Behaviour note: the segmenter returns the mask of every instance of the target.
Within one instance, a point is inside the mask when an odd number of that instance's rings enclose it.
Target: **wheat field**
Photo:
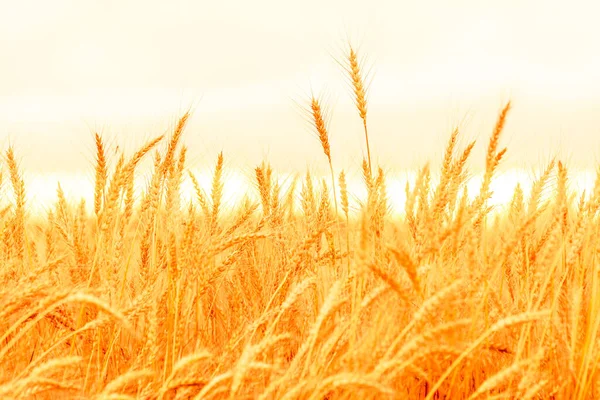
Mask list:
[[[419,171],[416,182],[407,187],[403,216],[391,217],[384,168],[372,164],[364,74],[351,46],[343,63],[363,126],[366,154],[361,167],[367,198],[352,210],[346,172],[336,169],[320,98],[310,97],[304,107],[329,167],[330,176],[321,180],[301,172],[285,191],[267,161],[254,168],[253,191],[233,209],[223,206],[223,189],[227,184],[223,153],[217,155],[210,189],[206,192],[186,166],[185,128],[189,113],[182,116],[172,133],[154,138],[136,152],[111,158],[102,135],[95,134],[95,188],[93,205],[67,198],[59,185],[55,203],[43,218],[29,213],[28,192],[13,147],[4,151],[0,251],[0,399],[77,399],[587,399],[600,398],[599,346],[600,314],[599,238],[600,172],[592,193],[570,191],[568,166],[556,159],[543,168],[527,194],[518,186],[510,203],[499,213],[490,206],[491,187],[507,149],[501,146],[503,126],[510,117],[510,102],[500,110],[496,123],[491,123],[481,187],[474,196],[466,191],[472,143],[460,148],[460,130],[451,132],[435,184],[428,164]],[[190,181],[196,191],[191,202],[181,200],[181,183]],[[143,172],[150,177],[141,193],[136,192],[134,181]],[[154,160],[149,172],[139,168],[144,159]]]

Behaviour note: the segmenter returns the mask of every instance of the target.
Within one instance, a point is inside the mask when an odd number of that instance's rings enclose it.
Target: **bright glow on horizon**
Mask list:
[[[94,185],[92,178],[81,175],[37,175],[26,180],[26,189],[28,205],[33,214],[44,215],[55,206],[57,199],[57,186],[59,182],[68,200],[75,206],[81,199],[85,199],[88,212],[92,212]],[[534,178],[529,171],[513,169],[496,174],[492,186],[493,195],[488,204],[501,211],[512,199],[517,183],[522,187],[525,196],[529,195]],[[252,176],[248,176],[232,170],[226,170],[223,194],[223,206],[233,208],[246,198],[259,203],[260,201]],[[408,171],[398,176],[389,176],[386,183],[392,216],[403,216],[406,199],[405,187],[408,182],[413,189],[417,175],[417,171]],[[579,195],[585,190],[588,196],[594,187],[597,174],[593,171],[571,171],[569,175],[569,191]],[[348,187],[351,213],[355,216],[360,209],[360,204],[366,201],[366,189],[360,176],[348,176]],[[182,207],[186,207],[190,200],[198,207],[195,190],[190,180],[185,177],[181,187]],[[212,172],[207,170],[201,171],[193,171],[206,195],[210,196],[212,180]],[[469,198],[473,199],[477,194],[481,184],[482,174],[471,176],[467,183]],[[282,195],[288,190],[292,181],[293,176],[280,176],[279,181]],[[296,211],[300,213],[300,192],[304,175],[299,175],[296,186]],[[328,176],[313,176],[315,190],[320,190],[320,181],[325,179],[332,197],[331,184]],[[147,177],[141,175],[136,182],[138,196],[145,188],[148,181]],[[543,197],[551,196],[554,189],[552,176]],[[437,178],[433,175],[431,184],[436,184]]]

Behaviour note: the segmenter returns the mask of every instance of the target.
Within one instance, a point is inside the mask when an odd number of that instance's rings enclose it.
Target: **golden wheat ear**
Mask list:
[[[14,234],[14,242],[17,252],[18,259],[22,261],[24,256],[26,244],[25,241],[25,218],[26,208],[25,185],[21,175],[15,155],[14,149],[11,145],[6,152],[6,161],[8,165],[9,173],[15,201]]]
[[[327,160],[330,171],[334,196],[334,200],[336,216],[338,215],[338,207],[337,194],[335,182],[335,176],[332,162],[331,149],[329,138],[329,134],[327,128],[322,107],[320,101],[316,97],[312,96],[310,100],[310,112],[314,128],[316,132]]]
[[[94,208],[94,213],[98,218],[103,202],[106,183],[108,179],[107,172],[107,162],[105,152],[105,147],[101,135],[95,132],[96,159],[95,178]]]
[[[359,115],[362,121],[365,139],[369,174],[372,174],[372,162],[369,139],[367,119],[368,110],[367,95],[367,86],[365,82],[365,73],[357,52],[354,46],[350,43],[348,43],[346,52],[343,61],[337,63],[340,64],[347,74],[353,94],[354,102]]]
[[[214,174],[213,178],[211,194],[212,203],[211,226],[211,232],[214,233],[216,232],[218,225],[218,220],[220,212],[223,193],[223,169],[224,161],[223,154],[221,151],[218,156]]]
[[[340,173],[339,178],[340,194],[342,211],[343,211],[347,221],[349,218],[349,208],[348,191],[345,172],[342,170]]]
[[[263,214],[265,218],[269,217],[271,214],[271,169],[264,162],[260,166],[255,167],[255,174],[257,186],[261,200],[263,210]]]
[[[496,122],[494,129],[489,141],[486,156],[486,161],[484,177],[480,192],[479,199],[474,203],[477,209],[481,208],[491,196],[490,187],[494,173],[495,173],[500,162],[508,149],[504,148],[498,151],[499,141],[505,125],[507,116],[511,108],[511,103],[509,100],[501,111]]]

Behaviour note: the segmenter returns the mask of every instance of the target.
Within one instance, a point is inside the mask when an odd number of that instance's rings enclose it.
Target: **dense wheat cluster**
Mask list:
[[[355,213],[350,209],[346,173],[334,170],[329,137],[319,98],[309,98],[305,107],[329,164],[331,176],[320,182],[305,174],[284,191],[268,162],[255,167],[255,190],[233,210],[223,208],[224,155],[218,154],[210,191],[204,191],[187,168],[183,136],[188,115],[182,117],[172,133],[154,139],[134,154],[110,158],[101,135],[95,135],[96,161],[93,213],[88,213],[85,203],[73,204],[58,186],[56,204],[42,221],[29,214],[27,190],[12,147],[5,152],[3,198],[10,203],[0,211],[0,398],[187,399],[465,399],[494,398],[537,399],[600,399],[599,346],[600,311],[599,250],[600,173],[593,193],[571,193],[567,167],[556,159],[541,172],[527,196],[518,186],[507,212],[491,212],[491,186],[506,149],[501,147],[501,134],[511,106],[503,107],[488,142],[484,179],[475,197],[467,194],[468,161],[474,143],[460,149],[458,129],[451,134],[441,166],[439,182],[434,184],[429,166],[421,168],[416,183],[408,187],[404,217],[390,217],[384,170],[372,164],[367,127],[367,104],[363,74],[355,50],[350,50],[345,64],[360,118],[364,126],[366,154],[362,169],[368,196]],[[191,180],[197,194],[189,204],[181,200],[181,184]],[[135,176],[146,172],[150,176],[141,196],[136,195]],[[152,171],[140,171],[139,164],[146,157],[154,159]]]

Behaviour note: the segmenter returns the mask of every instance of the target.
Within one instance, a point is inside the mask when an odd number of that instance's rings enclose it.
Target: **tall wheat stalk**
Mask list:
[[[310,100],[310,110],[314,127],[316,131],[324,153],[327,159],[331,176],[336,216],[338,216],[338,204],[334,170],[332,163],[331,150],[328,131],[323,114],[323,111],[319,100],[313,96]]]
[[[367,91],[364,80],[364,75],[358,57],[357,53],[352,45],[348,43],[348,47],[344,62],[340,63],[345,70],[349,77],[354,96],[354,102],[363,124],[367,154],[369,173],[372,176],[372,168],[371,155],[367,123]]]

